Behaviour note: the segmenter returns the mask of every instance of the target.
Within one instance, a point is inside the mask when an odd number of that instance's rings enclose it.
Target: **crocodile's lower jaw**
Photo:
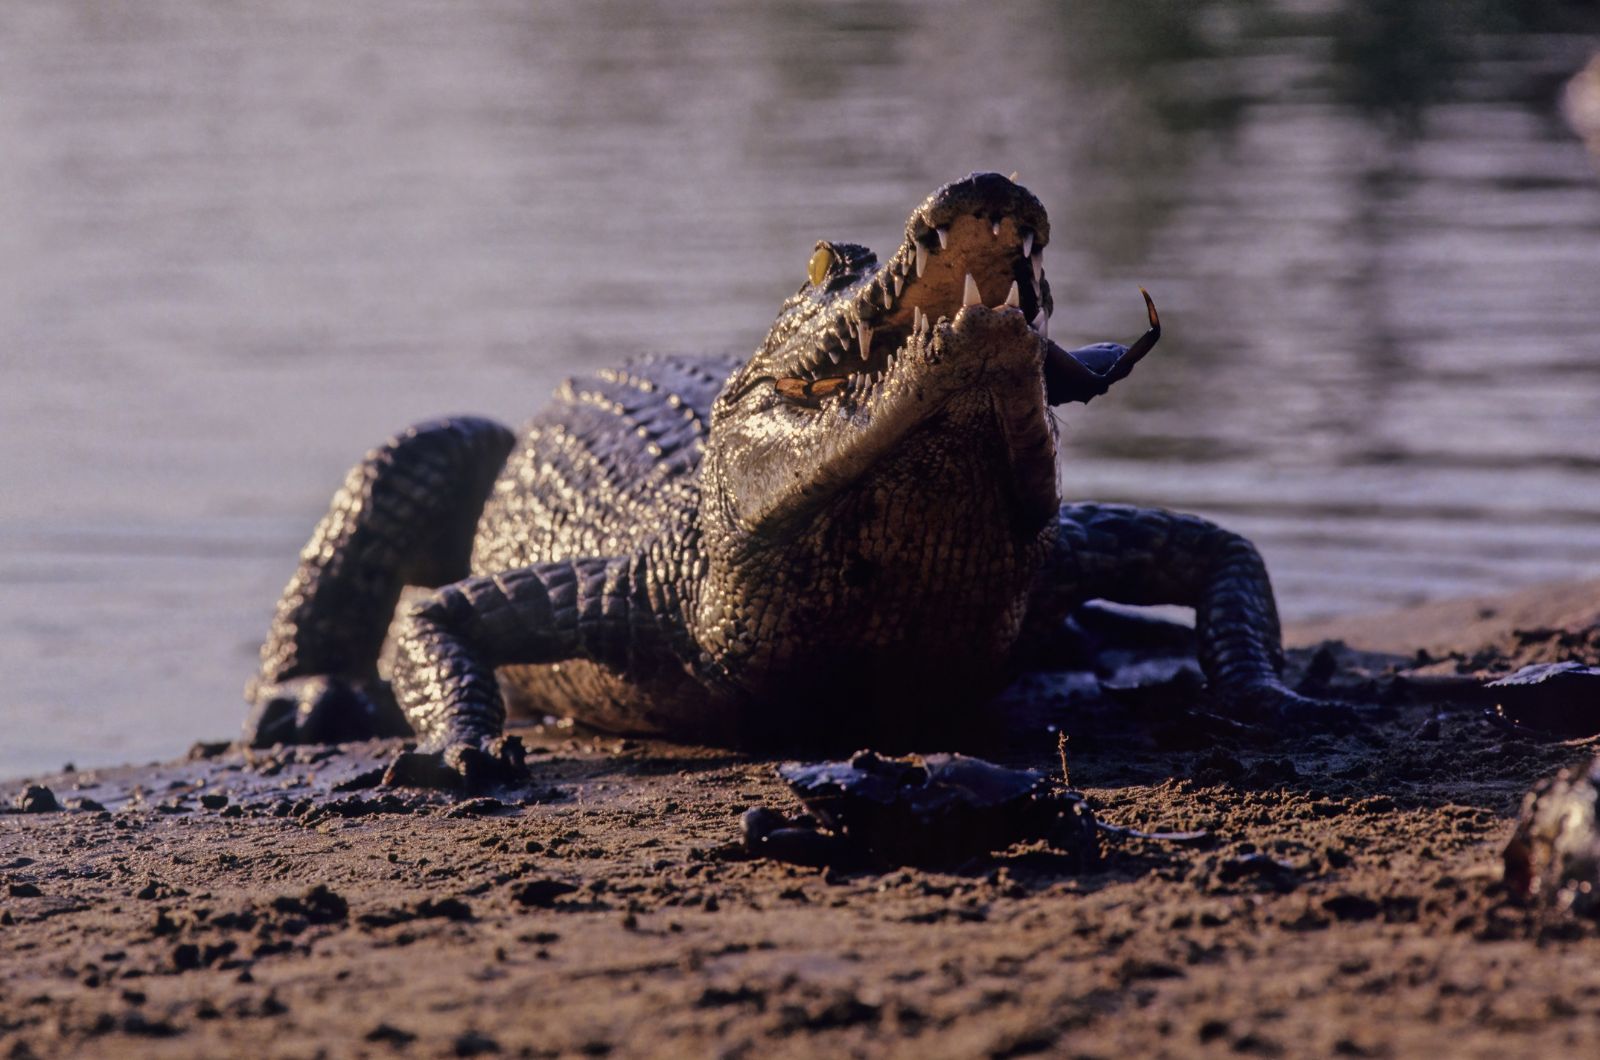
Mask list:
[[[939,345],[950,361],[933,366],[935,372],[948,368],[952,375],[972,380],[956,388],[949,401],[965,401],[970,393],[993,419],[1005,443],[1017,519],[1029,531],[1052,517],[1059,502],[1056,475],[1056,429],[1047,404],[1043,367],[1046,342],[1028,325],[1020,308],[971,306],[959,310]]]

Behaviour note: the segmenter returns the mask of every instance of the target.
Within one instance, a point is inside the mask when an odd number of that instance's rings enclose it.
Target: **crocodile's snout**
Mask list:
[[[999,174],[977,174],[939,189],[912,213],[906,228],[906,244],[890,263],[891,270],[904,254],[911,259],[913,275],[901,300],[900,313],[937,322],[941,317],[953,317],[964,304],[1013,305],[1041,329],[1048,318],[1048,300],[1043,278],[1044,249],[1049,239],[1049,223],[1044,208],[1030,192]]]
[[[1027,189],[996,173],[975,174],[938,189],[909,215],[902,243],[882,266],[868,249],[851,244],[819,243],[808,267],[808,284],[797,295],[770,334],[765,348],[773,387],[780,397],[798,404],[816,404],[832,399],[865,398],[890,375],[909,348],[926,349],[941,325],[952,322],[965,306],[1010,307],[1041,337],[1046,337],[1052,304],[1043,270],[1044,249],[1049,240],[1049,221],[1043,206]]]

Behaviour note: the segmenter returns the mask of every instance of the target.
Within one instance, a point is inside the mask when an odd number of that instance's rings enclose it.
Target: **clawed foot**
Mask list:
[[[246,693],[253,705],[246,719],[243,741],[250,747],[267,747],[276,744],[311,744],[338,743],[385,737],[410,735],[411,730],[384,682],[356,683],[335,676],[319,675],[292,679],[278,683],[253,685]]]
[[[1313,698],[1302,695],[1277,682],[1263,682],[1221,692],[1212,691],[1223,715],[1245,722],[1282,729],[1297,729],[1306,731],[1345,732],[1363,725],[1368,719],[1367,712],[1354,704]]]
[[[517,736],[501,736],[482,743],[453,743],[440,750],[400,752],[389,764],[382,781],[384,786],[430,788],[474,794],[495,788],[522,783],[528,778],[524,745]]]

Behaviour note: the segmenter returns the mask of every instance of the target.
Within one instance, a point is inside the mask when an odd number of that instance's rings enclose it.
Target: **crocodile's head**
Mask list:
[[[1130,351],[1110,344],[1067,353],[1047,337],[1052,304],[1042,265],[1051,234],[1046,211],[1029,191],[996,174],[976,174],[935,191],[910,214],[902,243],[883,264],[861,245],[820,242],[808,262],[806,282],[784,305],[764,343],[717,397],[700,479],[700,576],[688,624],[709,661],[765,703],[785,702],[811,719],[824,701],[843,713],[828,726],[846,728],[857,713],[883,718],[888,703],[901,704],[919,724],[936,705],[991,692],[1024,621],[1035,579],[1053,543],[1057,510],[1056,432],[1050,404],[1100,394],[1155,340],[1149,336]],[[777,723],[794,711],[777,707],[764,716]]]
[[[985,473],[1005,482],[1006,510],[995,514],[1014,523],[1019,532],[1038,531],[1057,511],[1055,429],[1048,405],[1102,393],[1114,376],[1049,342],[1048,327],[1053,307],[1043,262],[1051,231],[1046,211],[1033,193],[998,174],[982,173],[945,185],[911,212],[900,247],[882,264],[869,249],[855,244],[819,242],[807,266],[807,282],[783,306],[771,330],[749,363],[735,374],[716,402],[708,470],[728,516],[746,531],[779,534],[806,520],[838,494],[958,432],[975,454],[981,440],[1000,438],[1005,458]]]

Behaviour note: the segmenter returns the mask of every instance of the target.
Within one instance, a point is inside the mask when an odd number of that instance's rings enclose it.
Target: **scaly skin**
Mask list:
[[[356,468],[302,556],[264,648],[246,736],[254,742],[331,739],[396,728],[374,660],[403,585],[438,587],[402,617],[392,678],[394,698],[423,746],[392,769],[391,781],[484,786],[521,771],[520,745],[502,734],[507,708],[572,716],[602,729],[736,742],[882,738],[912,745],[969,716],[1014,677],[1019,651],[1088,598],[1197,608],[1201,662],[1213,695],[1231,709],[1269,716],[1320,716],[1327,709],[1280,684],[1281,649],[1271,585],[1250,543],[1197,517],[1115,506],[1059,505],[1053,403],[1088,400],[1125,375],[1159,336],[1158,324],[1131,350],[1110,343],[1067,352],[1046,338],[1052,303],[1042,264],[1051,231],[1043,206],[1021,186],[990,173],[943,186],[911,213],[903,243],[884,266],[859,245],[819,243],[802,285],[750,361],[656,357],[568,382],[518,439],[486,421],[452,420],[412,429]]]

